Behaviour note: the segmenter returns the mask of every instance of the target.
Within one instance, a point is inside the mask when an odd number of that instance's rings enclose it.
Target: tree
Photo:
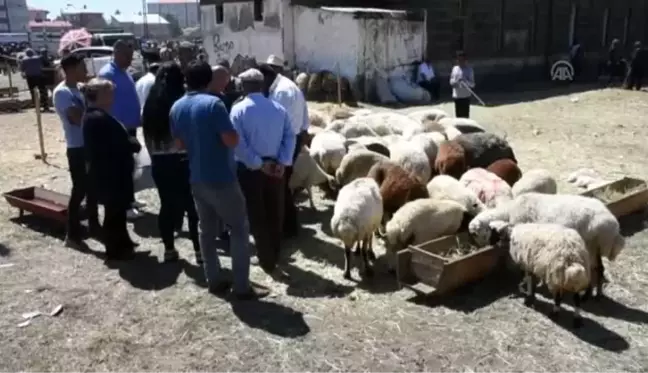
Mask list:
[[[174,15],[168,13],[163,16],[169,23],[170,33],[172,37],[177,37],[182,36],[183,32],[178,20]]]

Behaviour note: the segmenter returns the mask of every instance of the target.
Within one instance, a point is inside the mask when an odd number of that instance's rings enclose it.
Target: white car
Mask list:
[[[79,48],[72,51],[71,54],[80,55],[85,59],[88,75],[94,76],[99,72],[101,68],[112,60],[113,48],[109,46],[92,46],[90,47]],[[144,62],[141,55],[138,51],[134,51],[133,60],[128,70],[135,81],[145,73]],[[53,62],[57,68],[60,64],[60,59]]]

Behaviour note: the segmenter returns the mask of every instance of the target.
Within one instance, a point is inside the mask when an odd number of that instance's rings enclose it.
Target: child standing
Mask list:
[[[453,68],[450,77],[450,84],[452,88],[452,95],[455,105],[455,117],[469,118],[470,110],[470,105],[471,91],[475,86],[473,69],[467,65],[466,57],[464,51],[458,51],[456,55],[457,64]]]

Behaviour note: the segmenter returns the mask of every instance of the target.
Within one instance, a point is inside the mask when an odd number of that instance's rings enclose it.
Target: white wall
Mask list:
[[[158,14],[162,15],[163,17],[167,14],[173,15],[177,20],[181,28],[196,27],[199,23],[199,2],[173,3],[169,3],[149,2],[147,5],[147,13]]]
[[[352,13],[334,12],[294,5],[293,10],[296,64],[299,69],[313,72],[322,70],[326,70],[336,73],[338,63],[341,75],[353,80],[358,73],[358,58],[361,47],[358,21],[353,19]]]
[[[282,25],[282,8],[283,0],[264,0],[263,21],[254,21],[253,1],[246,2],[228,3],[223,4],[224,19],[221,24],[216,24],[216,5],[201,6],[201,28],[203,35],[203,45],[210,61],[214,62],[226,58],[231,64],[238,55],[245,58],[254,58],[259,62],[265,61],[271,53],[284,59],[284,51]]]

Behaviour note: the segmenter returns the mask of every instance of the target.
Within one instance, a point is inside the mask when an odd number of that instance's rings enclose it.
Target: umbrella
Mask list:
[[[58,50],[60,54],[63,49],[73,50],[77,48],[90,46],[92,37],[92,35],[84,28],[77,29],[71,30],[66,33],[61,37]]]

